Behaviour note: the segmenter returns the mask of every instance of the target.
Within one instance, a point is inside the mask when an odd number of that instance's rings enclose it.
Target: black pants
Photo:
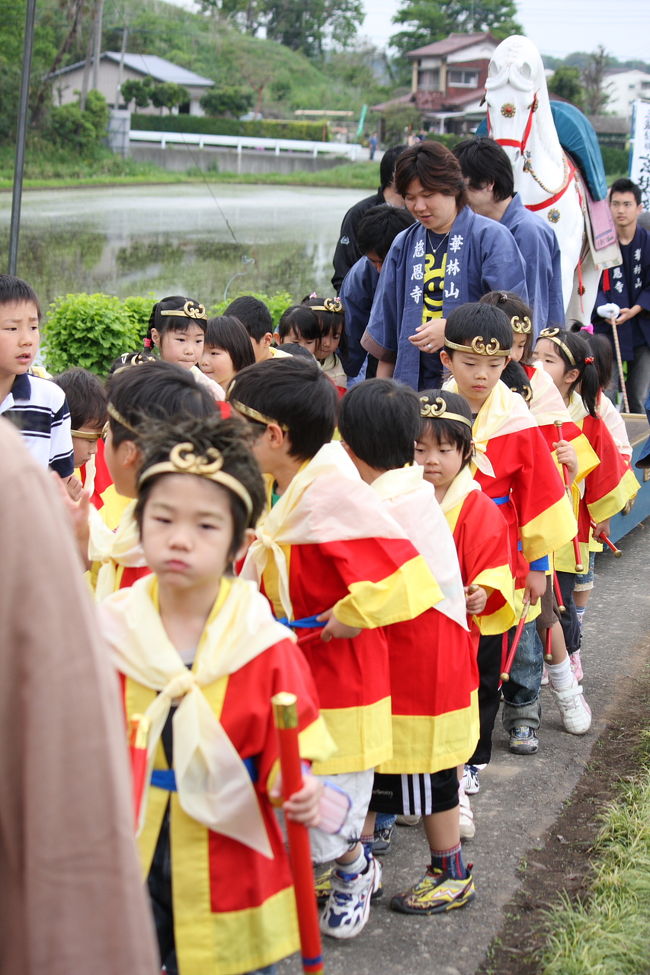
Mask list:
[[[480,736],[474,753],[467,764],[486,764],[490,761],[491,755],[493,730],[500,703],[500,694],[498,689],[501,667],[503,634],[489,636],[481,636],[479,640],[478,655],[479,684],[478,697],[480,728]]]
[[[568,653],[571,654],[579,650],[581,646],[581,634],[573,594],[576,578],[575,574],[567,572],[556,572],[566,612],[560,614],[560,620]]]

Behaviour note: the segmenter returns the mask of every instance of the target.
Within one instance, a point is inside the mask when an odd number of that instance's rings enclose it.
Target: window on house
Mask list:
[[[439,90],[439,69],[420,69],[418,72],[418,89],[430,91],[435,91]]]
[[[464,70],[456,69],[448,71],[448,85],[456,87],[477,87],[479,74],[474,70]]]

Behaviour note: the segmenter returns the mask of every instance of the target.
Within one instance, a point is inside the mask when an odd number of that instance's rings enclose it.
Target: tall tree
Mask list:
[[[346,47],[355,36],[358,24],[362,22],[364,15],[362,0],[266,0],[266,34],[269,39],[274,40],[293,50],[300,51],[309,57],[322,57],[325,47],[328,43],[338,47]]]
[[[523,29],[516,19],[516,0],[402,0],[401,6],[393,18],[394,23],[404,25],[404,29],[390,38],[390,44],[402,54],[414,49],[444,38],[453,32],[468,33],[490,31],[498,38],[504,38],[512,34],[523,33]]]
[[[572,67],[561,66],[556,69],[553,74],[548,83],[548,88],[549,92],[556,94],[570,102],[578,108],[582,109],[584,104],[584,91],[581,81],[581,77],[579,69]]]
[[[584,108],[587,115],[594,115],[602,113],[610,98],[610,94],[606,89],[604,82],[605,72],[610,63],[610,58],[601,44],[590,56],[582,72],[582,81],[585,93]]]

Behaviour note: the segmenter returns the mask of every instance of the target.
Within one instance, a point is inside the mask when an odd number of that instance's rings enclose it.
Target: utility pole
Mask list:
[[[98,84],[99,66],[101,54],[103,12],[104,0],[97,0],[95,13],[94,32],[94,45],[93,74],[92,85],[93,89],[98,90]]]
[[[10,230],[8,272],[11,276],[16,274],[19,236],[26,134],[27,128],[28,101],[34,28],[36,0],[27,0],[24,38],[22,71],[18,110],[16,150]]]

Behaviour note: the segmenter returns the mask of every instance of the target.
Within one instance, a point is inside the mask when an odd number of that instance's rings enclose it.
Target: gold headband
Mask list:
[[[343,313],[343,306],[340,297],[336,297],[334,298],[328,298],[323,300],[323,305],[317,306],[308,306],[313,311],[324,311],[338,313]]]
[[[532,324],[531,319],[527,316],[520,318],[516,315],[511,318],[510,323],[514,332],[520,334],[528,334],[532,332]]]
[[[472,421],[465,416],[447,411],[447,405],[445,401],[442,397],[437,397],[432,405],[426,396],[419,397],[420,403],[420,416],[423,418],[456,420],[466,425],[472,430]]]
[[[257,410],[238,401],[230,398],[229,401],[232,408],[248,418],[263,424],[267,426],[271,424],[275,424],[281,428],[284,432],[288,432],[289,428],[286,424],[280,422],[262,413]],[[234,385],[234,381],[232,386],[229,388],[232,389]]]
[[[539,334],[538,339],[543,338],[549,340],[561,348],[567,357],[571,365],[575,367],[576,364],[575,359],[568,346],[558,337],[560,329],[556,328],[545,328]]]
[[[133,425],[128,422],[114,406],[110,401],[107,405],[107,412],[109,416],[132,433],[137,435],[137,431]]]
[[[183,442],[176,445],[171,449],[168,460],[153,465],[144,471],[139,480],[140,486],[152,477],[162,473],[190,474],[206,478],[227,488],[238,496],[245,506],[249,521],[253,510],[253,504],[249,493],[242,483],[234,477],[221,469],[223,465],[223,456],[219,450],[213,447],[208,448],[204,454],[196,454],[194,445],[189,442]]]
[[[187,300],[182,309],[172,310],[161,310],[159,313],[160,317],[170,316],[181,317],[185,317],[196,320],[203,320],[207,321],[207,316],[204,305],[196,303],[191,300]]]
[[[101,432],[95,433],[79,430],[71,429],[71,436],[76,438],[85,440],[95,442],[101,438],[102,434]]]
[[[469,346],[459,344],[452,342],[445,337],[443,346],[456,350],[472,354],[487,356],[510,356],[510,348],[504,350],[501,348],[497,339],[491,339],[486,343],[482,336],[475,336],[472,340]]]

